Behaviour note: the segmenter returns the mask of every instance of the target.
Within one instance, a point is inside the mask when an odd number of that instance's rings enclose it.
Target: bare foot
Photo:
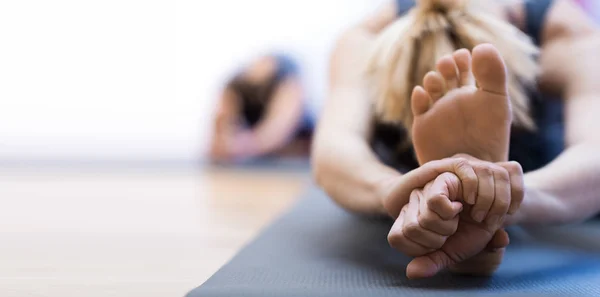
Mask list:
[[[437,64],[437,72],[431,72],[426,75],[423,82],[424,87],[415,87],[412,96],[412,107],[414,118],[412,131],[413,142],[419,163],[423,164],[433,160],[443,159],[463,152],[484,161],[497,162],[507,161],[508,157],[510,130],[512,114],[507,88],[507,74],[505,65],[499,52],[492,45],[484,44],[474,48],[472,57],[468,50],[463,49],[440,59]],[[471,220],[469,216],[469,206],[461,216],[458,231],[450,237],[440,252],[451,254],[463,249],[466,242],[485,244],[492,236],[492,230],[486,230],[485,226]],[[491,274],[496,270],[503,257],[503,250],[491,252],[485,250],[469,260],[452,266],[450,270],[458,273],[475,274]]]
[[[494,162],[507,161],[512,117],[511,108],[507,90],[507,72],[502,57],[496,48],[486,43],[474,48],[472,57],[467,49],[458,50],[452,55],[445,56],[438,61],[435,72],[429,72],[424,78],[423,87],[418,86],[412,91],[412,107],[414,118],[412,130],[413,142],[419,164],[450,157],[459,153],[467,154],[482,160]]]

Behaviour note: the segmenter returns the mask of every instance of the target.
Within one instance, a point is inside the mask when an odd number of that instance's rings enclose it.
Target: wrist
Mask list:
[[[526,225],[549,224],[561,223],[564,221],[567,210],[562,202],[553,195],[535,186],[535,183],[531,182],[528,183],[528,179],[525,179],[525,194],[523,202],[517,211],[507,219],[505,225]]]
[[[371,186],[374,197],[377,199],[381,213],[386,214],[392,217],[396,217],[398,213],[395,213],[395,207],[393,207],[392,198],[395,186],[397,188],[398,179],[394,176],[388,176],[381,179],[376,182]]]
[[[394,218],[398,217],[399,214],[402,209],[409,201],[410,194],[414,188],[408,188],[410,187],[405,181],[404,175],[397,172],[392,172],[386,176],[382,176],[376,183],[374,192],[382,208],[384,213]]]

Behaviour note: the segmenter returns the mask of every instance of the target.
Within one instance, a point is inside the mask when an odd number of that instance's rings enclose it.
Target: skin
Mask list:
[[[446,268],[465,274],[489,274],[495,270],[501,262],[505,247],[509,244],[508,236],[504,230],[499,229],[498,223],[486,224],[478,223],[470,219],[469,215],[460,214],[462,207],[461,203],[451,201],[460,197],[461,185],[460,180],[453,173],[443,173],[423,189],[417,189],[412,192],[409,203],[404,207],[399,217],[392,227],[388,238],[391,245],[406,254],[415,257],[407,267],[407,278],[414,278],[431,277]],[[445,203],[447,207],[439,207]],[[479,265],[472,265],[475,261]],[[448,203],[453,206],[450,209]]]
[[[507,218],[507,224],[543,224],[577,222],[597,214],[600,210],[600,199],[596,199],[600,186],[600,142],[597,131],[600,127],[600,101],[598,96],[600,89],[594,81],[600,74],[600,63],[595,58],[600,42],[600,34],[590,19],[569,0],[557,0],[549,12],[543,31],[541,64],[543,72],[540,87],[544,92],[562,94],[566,104],[566,130],[567,148],[555,161],[541,169],[523,175],[525,199],[518,211],[512,216]],[[412,191],[421,189],[445,172],[454,172],[465,188],[465,181],[460,171],[464,166],[464,159],[458,158],[431,161],[405,175],[381,163],[369,147],[369,141],[373,120],[365,82],[357,66],[364,63],[369,46],[377,34],[395,19],[396,4],[390,3],[379,12],[345,32],[339,40],[331,60],[330,92],[317,130],[313,151],[313,170],[317,183],[341,206],[352,211],[371,214],[387,214],[397,218],[404,206],[409,202]],[[523,14],[520,6],[514,6],[514,13],[518,16]]]
[[[299,80],[293,76],[282,82],[276,89],[264,116],[253,129],[244,129],[240,124],[240,109],[235,93],[225,88],[221,96],[214,123],[210,154],[212,159],[220,161],[231,161],[256,157],[269,154],[282,149],[289,143],[301,120],[303,113],[303,92]],[[263,58],[251,65],[245,74],[246,79],[255,82],[265,81],[274,70],[273,59]]]
[[[475,47],[472,54],[466,49],[459,50],[438,60],[436,64],[436,71],[429,72],[423,79],[423,87],[418,86],[413,89],[411,101],[414,118],[413,125],[413,144],[420,164],[462,153],[492,162],[507,161],[509,150],[510,128],[512,120],[511,105],[508,95],[506,67],[499,52],[491,45],[486,44]]]
[[[473,58],[468,50],[462,49],[437,61],[436,70],[425,75],[422,86],[415,87],[411,100],[414,118],[413,129],[413,143],[420,162],[425,162],[441,157],[451,156],[457,152],[466,152],[483,160],[494,162],[507,160],[511,121],[511,108],[508,96],[506,67],[499,52],[492,45],[484,44],[473,48]],[[432,276],[446,268],[466,274],[491,274],[496,270],[503,257],[503,250],[484,250],[497,236],[508,238],[505,231],[500,229],[507,214],[516,212],[523,198],[522,185],[522,171],[518,163],[499,164],[495,167],[471,157],[478,180],[477,194],[466,201],[465,211],[457,219],[455,232],[451,234],[441,233],[431,226],[449,222],[439,211],[437,217],[431,215],[429,202],[414,206],[413,198],[403,209],[418,209],[419,212],[406,212],[404,222],[416,221],[416,213],[424,223],[415,232],[413,226],[405,223],[402,228],[390,231],[389,239],[401,238],[408,231],[433,251],[420,254],[407,268],[407,276],[411,278]],[[447,177],[443,187],[433,191],[426,186],[423,192],[424,197],[438,194],[438,199],[453,199],[452,191],[444,191],[445,188],[454,188],[458,179]],[[401,241],[392,246],[403,252],[414,244],[409,241]],[[475,257],[478,265],[472,265]],[[432,183],[437,184],[439,177]],[[424,238],[432,241],[423,242]]]
[[[490,162],[503,162],[507,161],[511,121],[511,108],[508,96],[506,68],[500,54],[492,45],[484,44],[474,48],[472,57],[468,49],[457,50],[454,54],[443,57],[437,62],[437,71],[429,72],[423,79],[424,88],[420,86],[414,88],[411,101],[414,118],[413,129],[413,142],[416,154],[421,164],[462,153]],[[470,196],[465,201],[472,206],[472,218],[479,223],[489,216],[489,220],[498,220],[505,215],[511,202],[509,173],[501,167],[489,164],[483,168],[478,167],[475,171],[478,178],[477,195]],[[504,207],[493,207],[493,203],[502,203]],[[513,212],[520,205],[516,203],[513,207]]]

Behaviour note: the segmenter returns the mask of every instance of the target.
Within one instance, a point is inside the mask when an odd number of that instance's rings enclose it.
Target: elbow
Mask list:
[[[315,147],[311,156],[311,173],[313,180],[317,186],[326,191],[327,191],[326,186],[328,184],[327,180],[330,175],[327,174],[328,170],[327,158],[322,151]]]
[[[336,149],[331,147],[328,143],[320,140],[320,131],[317,130],[316,136],[314,140],[310,159],[311,165],[311,173],[313,181],[319,188],[330,195],[332,195],[334,191],[333,187],[337,184],[336,181],[340,178],[339,173],[339,163],[340,165],[339,155],[332,153],[336,151]]]

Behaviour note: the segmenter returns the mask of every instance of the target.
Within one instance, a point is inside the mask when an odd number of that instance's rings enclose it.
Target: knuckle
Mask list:
[[[510,183],[510,176],[507,170],[501,167],[497,167],[494,171],[494,177],[496,181],[506,183],[506,184]]]
[[[412,238],[421,236],[420,227],[420,225],[416,222],[409,222],[405,227],[404,232],[407,237],[412,237]]]
[[[515,161],[511,161],[507,163],[507,170],[512,174],[522,174],[523,172],[523,170],[521,164]]]
[[[436,224],[435,225],[436,221],[434,217],[428,214],[419,214],[418,221],[420,226],[424,228],[429,229],[434,228]]]
[[[404,236],[399,232],[390,232],[387,237],[388,242],[390,246],[396,249],[400,249],[403,245],[404,241]]]
[[[477,181],[477,176],[473,168],[473,167],[467,159],[460,157],[462,158],[456,158],[455,161],[455,169],[460,178],[463,183],[476,183]]]
[[[493,176],[493,171],[490,167],[484,166],[483,166],[479,168],[479,174],[486,177],[491,176]]]
[[[470,167],[470,165],[467,159],[462,157],[461,157],[453,159],[455,163],[454,165],[457,170],[464,170]]]
[[[431,208],[438,206],[444,202],[447,198],[449,201],[449,198],[443,193],[438,193],[440,192],[433,194],[427,198],[427,205],[430,209]]]

